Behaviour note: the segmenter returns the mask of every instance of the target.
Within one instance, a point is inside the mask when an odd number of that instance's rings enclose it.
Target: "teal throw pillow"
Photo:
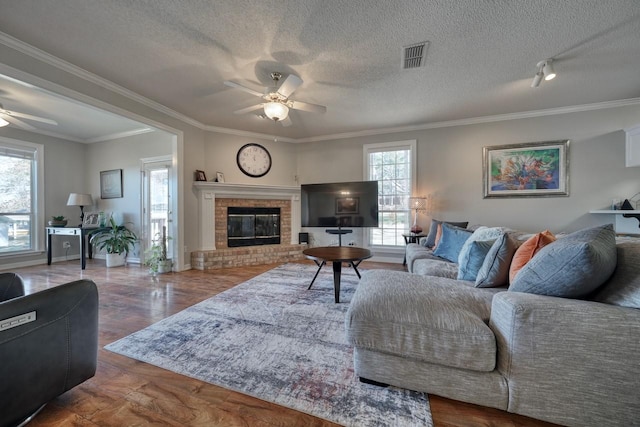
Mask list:
[[[602,285],[613,273],[617,264],[617,253],[614,229],[612,223],[604,226],[598,226],[577,231],[557,240],[541,249],[516,275],[508,291],[524,292],[542,295],[571,298],[578,298],[585,297]]]
[[[473,231],[453,226],[447,223],[442,223],[442,234],[438,245],[434,251],[433,255],[446,259],[452,262],[457,262],[459,254],[465,242],[471,235]]]
[[[475,281],[478,273],[481,268],[488,253],[492,247],[495,241],[494,240],[482,241],[467,241],[464,245],[469,247],[464,258],[462,258],[462,251],[459,257],[459,267],[457,279],[460,280]]]
[[[511,261],[516,250],[516,244],[514,240],[510,238],[509,233],[503,233],[493,244],[486,256],[482,266],[479,271],[476,278],[475,286],[483,288],[490,287],[498,287],[508,285],[508,277]]]
[[[473,278],[461,279],[461,277],[471,277],[466,270],[469,263],[469,259],[470,252],[473,242],[478,241],[494,241],[498,238],[505,232],[505,228],[501,227],[493,227],[479,226],[467,240],[461,249],[458,260],[460,271],[457,279],[466,280],[471,280],[475,281],[475,275],[480,267],[475,269]]]

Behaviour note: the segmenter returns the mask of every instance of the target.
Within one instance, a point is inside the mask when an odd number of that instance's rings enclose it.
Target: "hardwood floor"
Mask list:
[[[289,409],[196,380],[106,351],[103,346],[136,331],[270,269],[276,265],[229,268],[205,272],[196,270],[161,275],[156,279],[149,276],[145,268],[134,266],[106,269],[102,260],[87,260],[87,269],[82,271],[77,260],[12,270],[25,279],[27,294],[82,278],[92,279],[98,285],[100,301],[98,370],[95,377],[50,402],[29,425],[33,427],[46,426],[144,426],[148,425],[187,426],[306,426],[329,427],[335,424]],[[479,426],[552,426],[550,424],[501,411],[430,396],[430,401],[435,425],[448,427]],[[365,262],[361,268],[382,268],[402,270],[402,265]]]

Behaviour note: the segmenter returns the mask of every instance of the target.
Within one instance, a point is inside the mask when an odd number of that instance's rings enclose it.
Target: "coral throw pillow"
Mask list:
[[[438,223],[440,224],[437,224],[437,230],[435,239],[435,243],[433,247],[433,249],[434,251],[437,247],[441,239],[442,233],[442,223]]]
[[[556,240],[556,237],[548,230],[536,234],[524,242],[516,251],[512,260],[509,272],[509,282],[513,282],[516,275],[534,256],[542,248]]]

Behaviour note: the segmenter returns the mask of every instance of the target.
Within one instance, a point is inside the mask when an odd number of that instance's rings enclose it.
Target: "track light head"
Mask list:
[[[547,59],[536,63],[537,70],[531,85],[532,88],[535,88],[539,86],[544,76],[544,80],[547,81],[551,80],[557,76],[551,64],[554,61],[551,59]]]
[[[552,59],[547,59],[544,63],[543,70],[542,70],[545,77],[546,82],[547,81],[551,80],[556,77],[556,74],[552,66]]]
[[[537,88],[540,84],[542,80],[543,76],[543,73],[541,72],[536,72],[536,73],[532,82],[531,85],[532,88]]]

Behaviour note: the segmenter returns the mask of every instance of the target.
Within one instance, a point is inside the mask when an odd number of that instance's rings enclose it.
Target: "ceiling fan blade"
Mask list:
[[[295,109],[296,110],[300,110],[315,113],[325,113],[327,109],[325,106],[314,104],[297,101],[292,101],[293,104],[291,108]]]
[[[281,121],[279,122],[281,123],[283,127],[288,127],[292,125],[293,123],[290,117],[288,115],[288,117]]]
[[[280,85],[278,88],[277,93],[281,95],[286,98],[288,98],[303,82],[301,78],[292,74],[290,74]]]
[[[263,93],[239,84],[232,81],[224,81],[224,85],[225,85],[229,87],[236,88],[242,90],[255,96],[262,97]]]
[[[20,128],[27,130],[33,131],[37,130],[36,128],[20,120],[13,116],[4,113],[0,113],[0,115],[12,124]]]
[[[234,111],[234,114],[243,114],[247,113],[263,108],[263,104],[258,104],[238,110]]]
[[[12,117],[18,117],[31,120],[40,122],[53,125],[57,125],[59,124],[55,121],[50,119],[43,118],[38,116],[34,116],[29,114],[16,112],[14,111],[8,111],[6,114]]]

